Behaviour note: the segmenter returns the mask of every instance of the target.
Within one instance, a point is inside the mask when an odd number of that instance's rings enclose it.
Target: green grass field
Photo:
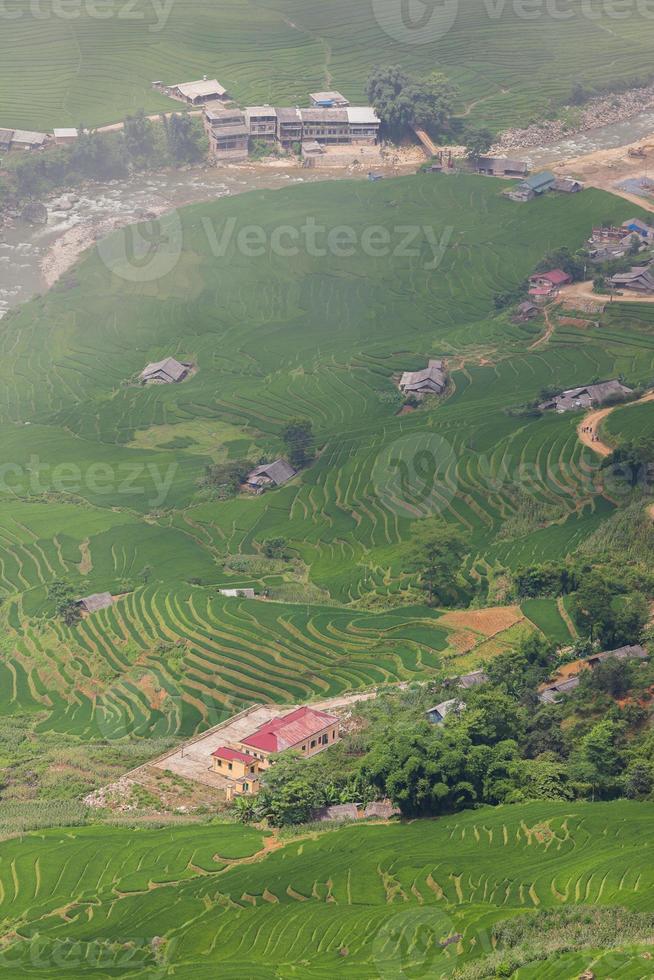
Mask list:
[[[58,5],[48,0],[36,5],[26,0],[17,0],[3,20],[4,51],[0,71],[0,126],[50,129],[54,126],[109,124],[142,107],[153,113],[176,105],[152,90],[154,79],[172,83],[215,75],[241,103],[307,103],[308,92],[335,86],[356,103],[363,101],[366,76],[375,64],[398,64],[423,76],[440,68],[460,87],[460,109],[469,121],[498,129],[543,117],[552,106],[567,101],[574,82],[603,85],[645,77],[652,72],[647,18],[635,4],[616,17],[600,5],[573,0],[562,17],[552,17],[546,4],[523,11],[517,4],[480,4],[474,0],[437,6],[423,33],[403,26],[398,5],[390,0],[328,0],[322,3],[293,0],[271,0],[253,5],[241,0],[208,4],[194,0],[157,5],[146,0],[105,4],[99,14],[93,4]]]
[[[534,804],[483,809],[454,817],[396,825],[358,825],[294,841],[253,862],[238,862],[262,848],[261,834],[236,826],[177,827],[158,830],[96,827],[38,832],[0,843],[0,913],[6,938],[0,957],[0,976],[132,978],[137,977],[293,977],[327,978],[339,973],[367,979],[405,976],[443,978],[480,962],[492,952],[491,929],[499,921],[570,907],[625,908],[635,913],[652,909],[654,872],[646,854],[654,807],[647,803],[618,802],[607,804]],[[615,949],[576,951],[525,967],[516,977],[576,978],[592,962],[596,977],[646,977],[652,945],[629,946],[616,934]]]
[[[649,321],[633,319],[623,329],[612,319],[594,330],[559,327],[549,344],[531,349],[535,334],[494,309],[495,294],[515,287],[553,246],[578,247],[599,215],[621,221],[634,207],[593,189],[568,200],[552,195],[521,209],[501,197],[502,183],[487,179],[414,176],[375,184],[353,181],[250,194],[181,211],[181,254],[162,278],[132,282],[110,272],[103,252],[93,251],[54,289],[6,317],[0,337],[0,433],[5,451],[0,504],[0,581],[5,687],[0,696],[2,713],[35,712],[40,730],[107,737],[188,734],[254,701],[296,702],[380,683],[430,677],[448,649],[447,632],[425,606],[368,613],[361,603],[383,601],[413,584],[411,539],[431,517],[441,517],[464,533],[472,554],[463,572],[485,597],[489,573],[572,553],[616,512],[616,504],[599,493],[597,458],[578,443],[573,415],[523,419],[505,410],[535,398],[544,384],[567,386],[622,374],[634,385],[654,375],[654,332]],[[197,482],[209,460],[280,453],[282,425],[298,414],[312,419],[320,451],[315,463],[284,487],[257,497],[243,494],[224,502],[204,497]],[[350,225],[359,243],[372,222],[390,230],[391,254],[315,255],[307,248],[291,259],[270,248],[253,258],[238,247],[238,232],[255,222],[271,236],[281,217],[290,227]],[[433,356],[449,357],[453,381],[450,397],[402,416],[393,376]],[[107,590],[124,598],[70,630],[50,615],[48,584],[64,577],[80,595]],[[199,370],[181,385],[145,389],[128,383],[146,362],[170,354],[195,361]],[[534,603],[526,612],[538,627],[562,643],[569,634],[553,603]],[[254,585],[292,603],[220,599],[217,588]],[[284,536],[296,565],[261,562],[262,543]],[[417,227],[415,254],[396,254],[395,228]],[[447,230],[450,241],[437,268],[425,225],[436,243]],[[232,221],[224,256],[212,252],[207,226],[218,239]],[[396,477],[402,464],[408,470],[409,486]]]

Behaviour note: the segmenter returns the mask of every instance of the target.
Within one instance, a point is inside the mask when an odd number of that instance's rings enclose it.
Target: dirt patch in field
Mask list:
[[[155,677],[151,674],[146,674],[135,683],[143,692],[148,699],[149,705],[152,710],[160,710],[167,698],[167,693],[165,689],[158,687]]]
[[[487,637],[493,636],[524,620],[524,615],[518,605],[513,605],[474,610],[459,610],[446,613],[438,622],[462,631],[472,631]]]
[[[478,636],[468,631],[460,631],[449,635],[448,640],[450,646],[458,653],[466,653],[473,649],[478,640]]]
[[[558,318],[560,325],[567,325],[582,328],[592,327],[594,325],[593,321],[586,319],[575,317],[561,316]]]

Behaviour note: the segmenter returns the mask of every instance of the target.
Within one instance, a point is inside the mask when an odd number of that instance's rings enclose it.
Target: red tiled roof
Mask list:
[[[561,269],[555,269],[544,273],[538,273],[536,277],[549,281],[554,285],[558,285],[566,283],[570,280],[570,276],[566,272]]]
[[[279,752],[292,747],[324,730],[332,724],[337,724],[339,719],[334,716],[305,706],[297,709],[284,716],[274,719],[263,725],[253,734],[242,740],[243,744],[268,752]]]
[[[241,751],[221,746],[211,754],[213,757],[220,758],[229,761],[240,761],[249,765],[255,763],[254,759]]]

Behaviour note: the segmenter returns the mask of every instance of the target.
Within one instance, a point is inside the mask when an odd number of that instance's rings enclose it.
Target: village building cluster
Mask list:
[[[581,409],[587,409],[603,405],[612,400],[624,400],[634,391],[615,378],[610,380],[564,390],[559,394],[539,404],[538,408],[542,411],[553,410],[559,413]]]
[[[297,751],[307,758],[315,755],[337,742],[340,737],[339,719],[335,716],[307,706],[302,706],[282,716],[269,720],[239,741],[219,747],[211,753],[212,771],[226,778],[225,790],[227,803],[236,795],[254,795],[260,791],[260,775],[273,765],[273,756],[287,750]]]
[[[305,164],[322,155],[327,145],[373,145],[378,141],[380,121],[373,108],[344,105],[337,105],[313,105],[309,108],[289,107],[276,107],[268,105],[250,106],[241,109],[216,103],[206,105],[203,112],[204,127],[209,140],[211,154],[215,160],[236,162],[247,159],[255,142],[262,142],[284,152],[298,145]]]
[[[577,193],[583,190],[583,183],[571,177],[558,177],[549,170],[529,175],[519,184],[504,192],[504,196],[513,201],[523,203],[528,202],[550,191],[565,193]]]

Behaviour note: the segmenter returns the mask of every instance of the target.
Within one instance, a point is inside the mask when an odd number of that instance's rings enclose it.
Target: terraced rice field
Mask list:
[[[651,73],[647,12],[634,4],[618,19],[603,4],[573,0],[562,17],[552,15],[547,4],[530,8],[528,17],[517,3],[481,4],[473,0],[433,7],[422,31],[402,22],[399,6],[392,0],[331,0],[308,3],[297,0],[267,0],[254,4],[233,0],[208,4],[195,0],[155,4],[149,0],[103,5],[101,17],[92,3],[64,7],[48,0],[38,4],[17,0],[3,20],[3,36],[6,45],[0,65],[0,125],[28,128],[112,123],[141,107],[155,113],[171,106],[171,102],[152,90],[151,81],[177,82],[215,75],[240,102],[306,104],[308,92],[336,86],[355,103],[363,101],[366,77],[374,64],[397,64],[422,75],[441,69],[460,87],[460,109],[470,121],[499,128],[528,122],[567,100],[576,80],[589,85],[644,78]]]
[[[629,441],[637,441],[641,439],[652,439],[654,435],[654,403],[647,402],[641,405],[627,406],[614,410],[602,423],[602,437],[607,440],[610,445],[616,445]]]
[[[0,614],[4,628],[2,712],[34,711],[41,730],[108,736],[189,734],[254,701],[298,702],[382,682],[431,676],[446,653],[463,652],[436,612],[418,606],[381,614],[348,605],[397,592],[416,582],[410,567],[413,535],[433,516],[454,524],[466,537],[472,554],[463,572],[485,597],[489,574],[572,552],[616,509],[601,493],[597,458],[576,439],[576,417],[522,418],[506,410],[535,398],[544,384],[569,385],[622,373],[634,385],[654,376],[654,331],[650,322],[633,317],[623,329],[612,319],[598,329],[558,328],[549,342],[532,350],[534,325],[518,326],[494,308],[493,297],[519,283],[550,248],[579,245],[598,216],[620,222],[634,205],[592,189],[567,201],[552,194],[521,209],[500,197],[504,183],[484,179],[417,176],[374,183],[352,181],[252,194],[182,211],[180,257],[161,279],[133,283],[110,272],[101,252],[91,251],[64,283],[4,319],[0,342],[0,434],[5,452],[0,504]],[[197,484],[209,460],[280,454],[282,425],[299,414],[312,419],[320,454],[313,464],[280,490],[222,501],[206,497]],[[291,260],[272,248],[253,258],[238,246],[238,231],[256,221],[269,236],[280,224],[296,227],[350,225],[358,243],[371,223],[390,229],[390,254],[314,255],[306,246]],[[307,581],[294,580],[295,604],[220,599],[219,587],[282,588],[287,572],[257,569],[265,539],[283,536]],[[404,415],[394,379],[401,370],[422,367],[430,356],[446,356],[453,379],[449,396]],[[107,590],[123,598],[70,631],[52,617],[48,585],[66,578],[80,595]],[[169,354],[194,361],[199,370],[183,384],[145,389],[128,382],[147,362]],[[563,641],[565,624],[555,609],[533,610],[535,624]],[[395,254],[408,226],[415,229],[416,253]],[[436,267],[432,245],[445,231],[450,242]],[[210,244],[229,224],[223,257]],[[175,449],[177,426],[187,442]]]
[[[94,827],[34,833],[0,844],[0,905],[5,943],[0,959],[0,975],[67,977],[193,977],[328,977],[342,971],[359,978],[406,976],[442,978],[492,952],[491,929],[497,921],[567,906],[623,907],[642,912],[653,907],[654,869],[642,857],[654,813],[653,804],[622,802],[607,804],[535,804],[484,809],[434,821],[416,821],[403,825],[358,825],[294,841],[251,860],[246,857],[262,849],[261,834],[240,827],[219,825],[158,830]],[[597,977],[647,975],[647,960],[653,947],[623,948],[616,936],[617,950],[569,954],[519,973],[520,977],[546,976],[572,980],[598,955]],[[624,971],[610,973],[616,955]]]

